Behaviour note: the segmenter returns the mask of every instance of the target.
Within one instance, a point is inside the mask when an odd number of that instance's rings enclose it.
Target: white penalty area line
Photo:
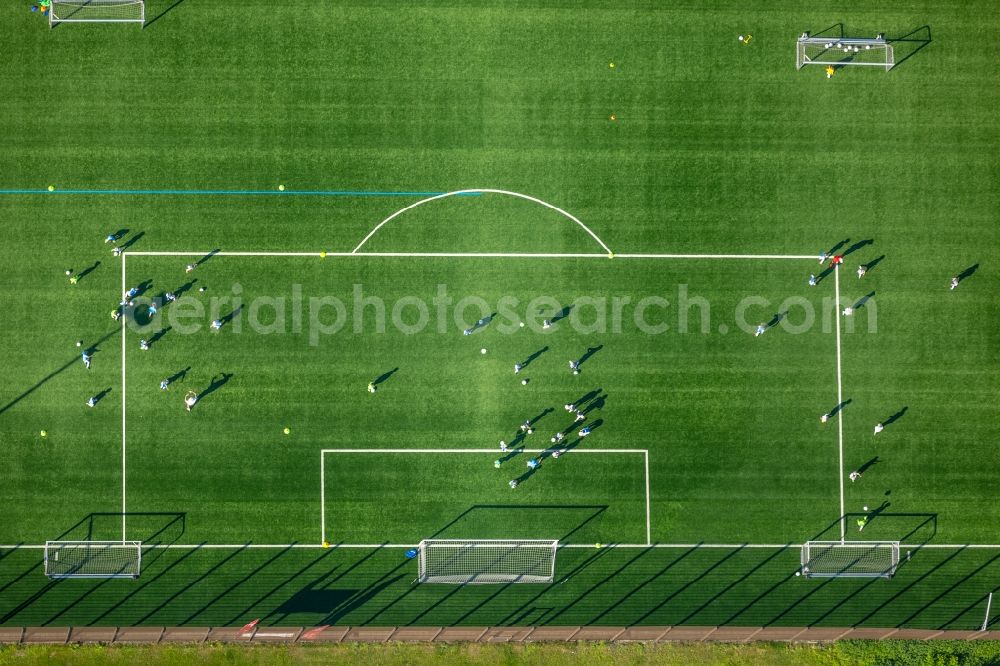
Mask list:
[[[211,256],[274,257],[301,257],[334,258],[358,257],[413,258],[516,258],[539,259],[665,259],[780,260],[793,260],[816,259],[815,255],[734,254],[656,254],[634,253],[617,254],[597,253],[538,253],[516,252],[348,252],[326,251],[300,252],[284,251],[213,251]],[[125,251],[122,255],[151,256],[203,257],[211,253],[207,251]]]
[[[642,454],[644,458],[646,544],[641,547],[648,547],[652,544],[651,537],[651,499],[648,449],[581,449],[575,448],[564,450],[558,445],[542,449],[531,449],[519,447],[513,447],[501,452],[499,448],[471,449],[406,449],[394,448],[374,449],[370,448],[360,449],[321,449],[321,468],[320,472],[321,490],[321,543],[326,544],[325,481],[325,454],[330,453],[367,454],[382,454],[386,453],[401,454],[421,453],[440,454],[465,453],[484,454],[508,454],[516,452],[536,454],[558,452],[562,455],[589,454]]]

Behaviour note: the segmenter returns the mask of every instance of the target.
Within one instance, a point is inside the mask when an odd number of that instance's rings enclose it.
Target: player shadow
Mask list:
[[[221,248],[217,248],[210,251],[196,262],[195,262],[198,267],[200,267],[212,258],[221,251]]]
[[[213,375],[212,379],[209,385],[202,391],[198,397],[198,403],[200,404],[207,397],[221,388],[233,377],[233,373],[223,373],[217,377]]]
[[[482,329],[488,326],[497,315],[498,313],[494,312],[479,319],[471,326],[464,330],[469,334],[473,334]]]
[[[196,278],[189,281],[178,288],[173,292],[175,296],[179,297],[192,289],[197,281],[197,278]]]
[[[175,373],[167,378],[168,383],[173,383],[181,380],[186,378],[188,371],[192,368],[189,366]]]
[[[838,250],[849,242],[850,242],[850,238],[845,238],[832,246],[825,253],[828,257],[834,255]]]
[[[848,399],[843,401],[837,405],[829,412],[828,411],[828,416],[831,418],[835,416],[854,400]]]
[[[904,406],[898,411],[892,415],[882,422],[883,426],[887,427],[902,417],[908,410],[908,406]]]
[[[148,345],[151,347],[166,335],[166,333],[170,331],[172,327],[168,326],[166,328],[162,328],[155,332],[147,341]]]
[[[532,353],[522,361],[521,360],[520,365],[522,370],[526,368],[530,364],[544,353],[548,351],[550,347],[546,346]]]
[[[569,316],[572,310],[576,306],[573,304],[564,307],[554,315],[550,321],[551,324],[554,324]]]
[[[555,410],[550,407],[545,409],[534,417],[528,420],[531,427],[534,428],[538,422],[545,416],[554,411]]]
[[[575,439],[566,443],[562,448],[556,449],[564,454],[569,452],[576,448],[584,441],[585,437],[581,437],[577,435]],[[588,427],[591,434],[603,425],[603,419],[599,419],[589,424],[580,424],[580,429]],[[566,430],[574,430],[577,424],[573,424]]]
[[[516,444],[512,441],[505,454],[498,458],[502,464],[507,462],[522,454],[524,451],[524,445],[517,445],[517,448],[513,448]]]
[[[864,296],[854,303],[853,308],[854,310],[858,310],[864,307],[871,298],[875,296],[875,290]]]
[[[832,264],[825,267],[820,273],[816,274],[817,283],[820,282],[833,272],[834,268]]]
[[[98,404],[112,391],[112,387],[108,387],[93,396],[94,407]]]
[[[769,322],[765,325],[767,329],[769,329],[779,324],[790,312],[786,310],[787,311],[775,313]]]
[[[928,24],[915,29],[903,36],[896,38],[891,38],[887,40],[893,47],[895,60],[894,68],[900,65],[932,42],[931,34],[931,30]]]
[[[879,457],[880,456],[875,456],[861,465],[857,470],[858,474],[862,475],[869,469],[873,466],[882,462]]]
[[[884,260],[885,256],[884,254],[868,262],[860,265],[865,266],[866,274],[871,272],[880,262]]]
[[[81,280],[83,279],[94,271],[101,265],[101,261],[96,261],[94,264],[86,268],[77,274],[77,279]]]
[[[533,468],[529,468],[519,476],[515,477],[515,479],[519,486],[527,481],[542,468],[541,462],[539,465]]]
[[[136,287],[137,292],[136,297],[140,297],[144,295],[152,288],[153,284],[152,279],[146,279],[139,283]]]
[[[596,353],[603,349],[604,345],[602,343],[596,347],[589,347],[583,355],[577,360],[576,365],[576,370],[582,370],[582,365],[592,357]]]
[[[975,264],[965,269],[960,273],[956,276],[959,282],[960,283],[966,279],[970,277],[977,271],[979,267],[978,263]]]
[[[119,246],[119,250],[125,251],[131,247],[139,240],[145,235],[145,232],[141,231],[136,234],[127,240],[126,242]]]
[[[582,409],[580,409],[584,414],[588,414],[593,411],[601,409],[605,406],[608,395],[604,395],[596,398]]]
[[[856,242],[844,251],[841,256],[845,257],[865,247],[874,243],[874,239],[868,239]]]
[[[386,381],[396,373],[400,369],[397,367],[384,373],[375,379],[372,383],[373,386],[378,386]]]
[[[229,323],[238,315],[239,315],[242,309],[242,304],[227,314],[221,317],[220,320],[223,326],[227,325]]]
[[[601,388],[597,388],[588,392],[572,403],[575,406],[579,409],[583,405],[589,401],[597,397],[602,393],[603,389]]]
[[[151,19],[145,22],[142,29],[147,29],[154,23],[160,19],[175,8],[184,2],[186,0],[174,0],[176,1],[159,14]]]

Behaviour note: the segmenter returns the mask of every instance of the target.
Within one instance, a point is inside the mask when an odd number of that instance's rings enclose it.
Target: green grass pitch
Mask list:
[[[611,624],[796,625],[979,628],[987,594],[1000,586],[998,287],[997,93],[987,42],[1000,25],[994,4],[817,7],[809,3],[556,3],[243,3],[149,0],[146,26],[47,25],[25,2],[0,7],[6,54],[0,65],[0,322],[0,625],[265,624]],[[429,537],[560,539],[554,585],[420,586],[405,547]],[[809,580],[795,576],[804,540],[841,538],[901,541],[908,555],[892,580]],[[146,543],[139,580],[48,581],[39,545],[50,539],[120,539]],[[794,70],[794,38],[831,27],[859,37],[882,31],[896,43],[896,69],[842,67],[829,81],[819,67]],[[141,284],[147,297],[184,291],[142,330],[109,318],[125,287]],[[517,446],[566,450],[528,474],[529,451],[498,452],[528,418],[534,429]],[[809,287],[821,250],[847,252],[843,268]],[[423,203],[369,233],[390,215],[437,193],[494,188],[539,199],[476,191]],[[119,229],[129,244],[123,261],[102,240]],[[575,424],[563,404],[582,403],[588,419]],[[462,330],[493,312],[497,316],[467,337]],[[876,512],[861,534],[854,523],[867,508]],[[95,350],[88,372],[75,342]],[[190,413],[182,402],[188,390],[200,396]],[[758,338],[752,327],[781,316]],[[837,309],[861,303],[850,319]],[[577,375],[567,362],[586,356]]]

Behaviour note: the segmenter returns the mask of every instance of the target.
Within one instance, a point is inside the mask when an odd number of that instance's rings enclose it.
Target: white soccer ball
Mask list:
[[[864,507],[863,505],[863,510],[867,512],[868,510],[869,512],[869,508],[866,504]]]
[[[519,327],[524,327],[525,325],[525,323],[523,322],[519,322]]]
[[[522,379],[521,381],[521,385],[527,385],[528,382],[527,379]]]
[[[485,354],[487,353],[487,349],[485,348],[481,348],[480,352],[481,354]]]
[[[796,577],[801,576],[801,572],[797,571],[796,570],[795,575]]]

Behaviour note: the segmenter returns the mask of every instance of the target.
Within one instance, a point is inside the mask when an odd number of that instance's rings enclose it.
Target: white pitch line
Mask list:
[[[122,542],[126,542],[126,389],[126,318],[122,312],[121,320],[122,324],[121,347],[121,377],[122,383],[121,387],[122,413],[122,528]],[[126,293],[126,260],[125,253],[121,253],[121,278],[122,294]]]
[[[321,543],[326,543],[325,528],[325,451],[321,449],[321,471],[320,469],[321,485]]]
[[[391,453],[500,453],[499,448],[472,449],[374,449],[370,448],[362,449],[322,449],[321,453],[364,453],[368,454]],[[565,453],[601,453],[605,454],[614,453],[639,453],[648,454],[648,449],[582,449],[572,448]],[[522,451],[528,453],[540,453],[561,450],[557,446],[544,449],[528,449],[519,447],[509,448],[507,452]]]
[[[815,255],[780,255],[758,254],[661,254],[657,253],[649,254],[626,253],[620,254],[616,253],[613,258],[640,259],[766,259],[787,260],[816,259]]]
[[[325,258],[368,257],[401,258],[516,258],[539,259],[608,259],[610,255],[602,253],[555,253],[497,252],[344,252],[326,251]],[[735,259],[758,260],[792,260],[815,259],[815,255],[721,254],[658,254],[627,253],[613,255],[614,259]],[[322,258],[321,252],[251,251],[217,251],[211,256],[258,257],[313,257]],[[128,254],[136,256],[205,256],[209,252],[203,251],[129,251]]]
[[[289,256],[303,256],[320,257],[320,251],[306,252],[265,251],[261,252],[249,251],[220,251],[218,252],[213,252],[211,256],[272,256],[276,257]],[[128,251],[127,254],[134,256],[195,256],[204,257],[210,253],[206,251]],[[328,253],[328,257],[336,254],[340,256],[350,256],[350,253]]]
[[[836,335],[837,383],[837,399],[838,411],[837,415],[838,437],[839,481],[840,511],[840,528],[841,542],[845,541],[845,519],[844,478],[843,429],[843,402],[841,356],[841,334],[839,284],[839,264],[834,266],[835,286],[835,303]]]
[[[651,544],[651,509],[650,505],[651,501],[650,488],[649,457],[648,450],[644,454],[645,474],[646,516],[646,538],[647,545]]]
[[[395,218],[419,206],[438,200],[458,195],[475,194],[499,194],[518,198],[535,203],[554,211],[578,225],[582,229],[600,245],[607,254],[612,252],[608,245],[579,219],[563,209],[535,197],[517,192],[499,189],[485,188],[474,188],[454,191],[431,196],[404,207],[396,211],[376,225],[354,249],[353,252],[357,253],[382,227]]]

